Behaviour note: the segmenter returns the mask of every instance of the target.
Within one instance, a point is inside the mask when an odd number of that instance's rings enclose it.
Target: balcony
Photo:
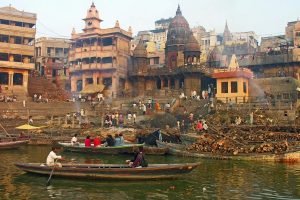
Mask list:
[[[63,69],[64,65],[63,63],[58,63],[52,62],[54,63],[47,63],[45,64],[47,68],[58,69]]]
[[[70,73],[71,72],[75,72],[89,70],[100,70],[98,71],[105,70],[115,70],[116,68],[117,67],[112,65],[114,64],[110,63],[104,63],[106,64],[98,63],[93,63],[89,64],[81,64],[81,66],[79,65],[74,65],[69,68]]]
[[[21,69],[33,70],[35,66],[34,63],[28,63],[16,62],[4,61],[0,61],[0,67],[2,68],[6,68]]]
[[[18,54],[30,56],[33,56],[34,54],[34,46],[25,45],[19,44],[6,43],[0,42],[0,51],[1,53]]]
[[[0,24],[0,34],[5,35],[9,35],[22,37],[29,38],[34,38],[36,33],[36,29],[32,28],[28,28],[24,27],[14,26],[2,24]]]

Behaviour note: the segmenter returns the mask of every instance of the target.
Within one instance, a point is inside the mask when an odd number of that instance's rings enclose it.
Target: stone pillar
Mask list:
[[[14,73],[10,71],[9,73],[9,77],[8,86],[13,86],[13,75]]]
[[[97,85],[97,76],[98,74],[97,73],[93,73],[92,78],[93,76],[93,85]]]
[[[161,89],[165,88],[164,87],[164,79],[162,78],[160,78],[161,85]]]
[[[168,89],[171,89],[171,78],[168,78]]]
[[[23,73],[23,87],[25,90],[27,94],[28,90],[28,88],[27,90],[28,86],[28,71],[27,71]]]
[[[111,86],[112,90],[112,97],[116,97],[117,96],[118,82],[117,78],[119,78],[115,75],[113,75],[112,78],[112,88]]]
[[[84,89],[86,85],[86,79],[85,81],[86,77],[84,73],[82,75],[82,89]]]
[[[71,92],[76,92],[77,90],[77,78],[73,76],[71,76]]]

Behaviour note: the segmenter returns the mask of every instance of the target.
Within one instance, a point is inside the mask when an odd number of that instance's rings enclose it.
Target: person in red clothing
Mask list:
[[[89,135],[88,135],[85,140],[85,147],[91,147],[91,140]]]
[[[198,133],[202,131],[203,129],[203,125],[201,120],[198,120],[196,127],[196,129]]]
[[[94,147],[100,146],[101,144],[101,140],[99,134],[98,137],[97,135],[95,139],[94,137]]]

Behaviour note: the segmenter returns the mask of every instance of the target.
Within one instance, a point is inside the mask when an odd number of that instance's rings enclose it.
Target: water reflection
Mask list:
[[[173,180],[143,181],[136,181],[132,182],[124,181],[105,181],[68,179],[64,179],[53,176],[50,187],[45,187],[48,177],[23,173],[12,164],[17,161],[24,162],[45,162],[46,157],[51,147],[29,146],[15,151],[1,151],[0,154],[2,161],[0,164],[0,199],[117,199],[214,199],[300,199],[299,189],[300,183],[300,164],[291,165],[270,163],[248,162],[239,162],[212,160],[201,160],[202,164],[194,171],[181,179]],[[67,153],[62,154],[69,159],[76,159],[77,162],[90,163],[122,163],[132,156],[114,156],[84,155]],[[180,158],[169,156],[162,157],[148,156],[149,163],[169,163],[192,162],[198,162],[199,160],[192,158]]]

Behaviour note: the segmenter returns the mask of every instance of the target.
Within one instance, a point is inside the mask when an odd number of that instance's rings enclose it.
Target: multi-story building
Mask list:
[[[28,78],[29,72],[34,69],[34,63],[33,59],[34,55],[34,48],[33,44],[36,32],[35,26],[37,17],[36,14],[22,11],[20,11],[10,6],[0,8],[0,84],[2,87],[2,91],[6,92],[10,92],[14,94],[20,94],[25,95],[27,94]]]
[[[51,79],[68,75],[68,70],[67,66],[68,56],[70,45],[70,40],[61,38],[59,38],[42,37],[37,39],[36,38],[35,44],[36,66],[36,70],[39,71],[40,75],[44,76],[48,79]]]
[[[100,27],[101,20],[99,16],[99,13],[93,2],[91,6],[87,11],[86,17],[84,18],[85,26],[82,33],[77,33],[73,29],[71,40],[71,47],[69,53],[69,62],[70,66],[69,70],[71,81],[71,92],[82,92],[84,93],[87,88],[91,91],[94,91],[90,88],[95,88],[94,92],[101,90],[101,86],[105,86],[104,93],[107,96],[116,97],[124,92],[126,85],[128,64],[130,59],[130,41],[132,38],[131,27],[128,31],[121,29],[118,20],[113,28],[108,28],[104,29]]]

